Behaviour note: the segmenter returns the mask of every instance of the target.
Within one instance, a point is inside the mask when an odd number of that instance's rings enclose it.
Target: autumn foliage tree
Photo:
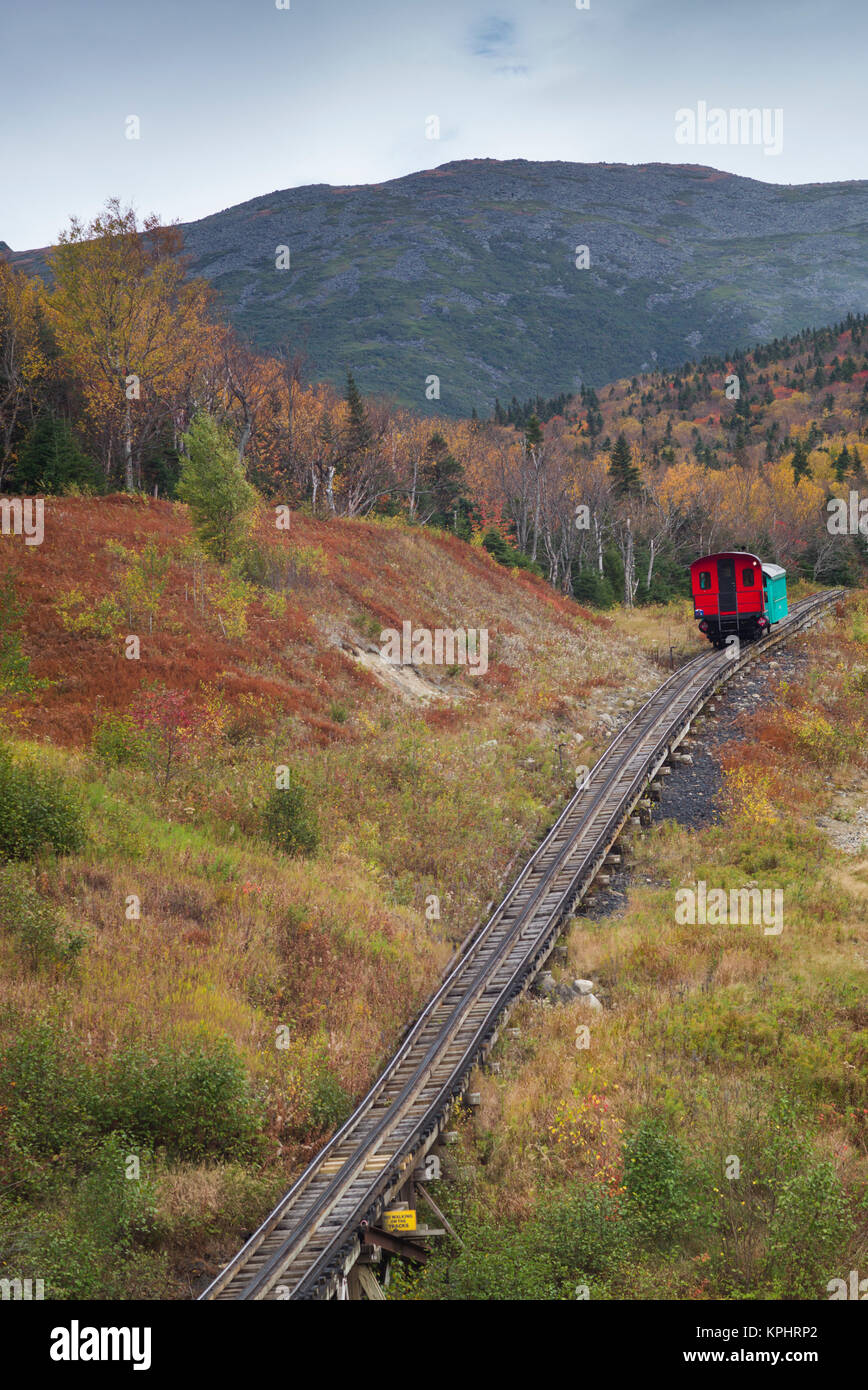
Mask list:
[[[272,356],[241,340],[227,323],[211,322],[209,289],[186,275],[180,233],[150,217],[143,222],[114,198],[88,226],[74,219],[49,257],[54,282],[47,291],[0,260],[0,485],[56,492],[94,485],[90,461],[98,458],[104,484],[140,488],[156,484],[188,501],[199,538],[220,561],[233,557],[255,498],[252,482],[265,494],[323,518],[396,514],[488,541],[504,562],[533,568],[566,593],[622,594],[626,604],[664,599],[686,588],[686,559],[728,545],[746,545],[801,572],[842,578],[864,560],[856,542],[839,543],[826,529],[828,499],[868,486],[868,318],[850,315],[845,323],[775,341],[728,359],[661,368],[569,397],[516,401],[489,420],[454,420],[364,395],[351,370],[342,396],[332,383],[304,381],[302,356],[287,343]],[[501,520],[478,528],[479,517]]]
[[[142,736],[144,753],[159,786],[166,792],[179,767],[192,753],[202,733],[204,716],[202,710],[193,704],[188,692],[154,686],[139,691],[133,704],[131,713],[132,721]]]
[[[54,284],[47,298],[47,312],[62,357],[81,385],[85,421],[94,445],[99,449],[107,479],[119,473],[128,491],[141,485],[143,449],[170,423],[211,334],[206,313],[210,292],[203,281],[186,279],[180,255],[182,238],[177,228],[160,226],[157,216],[148,216],[140,227],[133,208],[123,208],[115,197],[87,226],[74,218],[49,257]]]

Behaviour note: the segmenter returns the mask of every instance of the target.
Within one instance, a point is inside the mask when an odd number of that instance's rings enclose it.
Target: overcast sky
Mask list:
[[[299,184],[376,182],[455,159],[481,157],[587,161],[705,163],[775,183],[865,178],[864,89],[868,33],[867,0],[594,0],[582,11],[570,0],[290,0],[291,9],[278,9],[274,0],[28,0],[2,0],[2,80],[0,126],[0,237],[17,250],[51,243],[74,212],[87,221],[112,194],[168,221],[193,219],[258,195]],[[675,111],[707,106],[783,109],[783,152],[767,156],[760,145],[686,146],[675,142]],[[140,140],[126,139],[127,117],[139,117]],[[440,140],[426,139],[426,119],[439,117]]]

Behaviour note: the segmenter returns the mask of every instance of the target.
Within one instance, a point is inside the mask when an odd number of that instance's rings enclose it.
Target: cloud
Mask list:
[[[515,24],[510,20],[491,15],[474,25],[470,35],[470,50],[475,56],[486,57],[501,57],[511,45],[515,36]]]

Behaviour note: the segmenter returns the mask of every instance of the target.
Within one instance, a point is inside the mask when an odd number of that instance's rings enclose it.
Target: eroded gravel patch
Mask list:
[[[774,703],[776,686],[780,680],[797,681],[803,677],[810,661],[802,643],[797,638],[793,643],[779,648],[767,659],[761,659],[728,682],[710,703],[716,708],[693,733],[692,764],[673,764],[670,775],[663,779],[661,798],[652,810],[652,828],[667,819],[698,830],[720,821],[719,796],[723,781],[719,753],[724,744],[750,736],[750,717],[753,712]],[[613,871],[608,887],[596,889],[593,905],[582,916],[591,921],[611,915],[624,907],[631,881],[653,883],[654,879],[648,875],[632,875],[629,864]]]

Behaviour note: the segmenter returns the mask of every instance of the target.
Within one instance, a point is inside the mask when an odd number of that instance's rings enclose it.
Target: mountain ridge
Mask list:
[[[455,161],[370,185],[310,184],[263,194],[180,226],[191,273],[208,278],[236,328],[260,349],[303,348],[310,376],[339,383],[351,369],[365,392],[379,392],[425,411],[432,390],[431,413],[490,413],[495,398],[575,390],[583,383],[594,386],[656,366],[675,366],[692,356],[729,351],[868,309],[868,181],[779,186],[704,165],[583,163],[477,159]],[[10,254],[14,265],[45,274],[45,248]],[[577,247],[587,246],[588,268],[577,268]],[[288,249],[288,268],[277,269],[281,246]]]

